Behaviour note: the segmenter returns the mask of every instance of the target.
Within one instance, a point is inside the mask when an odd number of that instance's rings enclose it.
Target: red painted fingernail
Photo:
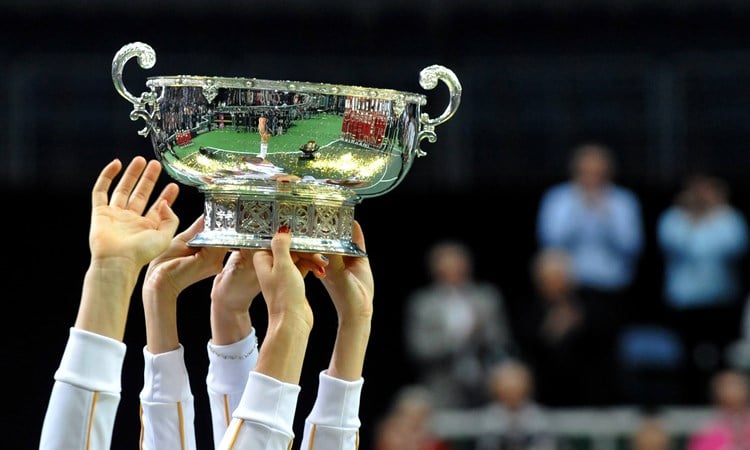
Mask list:
[[[289,233],[290,230],[288,225],[281,225],[278,230],[279,233]]]

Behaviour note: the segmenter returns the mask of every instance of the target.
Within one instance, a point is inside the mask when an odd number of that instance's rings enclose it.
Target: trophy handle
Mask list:
[[[443,81],[447,85],[450,94],[449,103],[447,107],[441,115],[433,119],[426,113],[421,113],[420,120],[422,127],[418,135],[418,143],[427,138],[429,142],[434,143],[437,139],[435,131],[435,127],[447,121],[454,115],[460,104],[462,91],[462,87],[456,75],[449,69],[440,65],[433,65],[423,69],[420,73],[420,85],[425,89],[432,89],[436,87],[439,81]],[[419,148],[416,156],[423,156],[427,154]]]
[[[140,97],[136,97],[129,92],[125,87],[123,81],[122,76],[125,63],[132,58],[137,57],[138,64],[141,68],[148,69],[152,68],[155,64],[156,59],[155,52],[152,47],[147,44],[139,42],[134,42],[124,46],[114,55],[112,66],[112,77],[116,91],[123,97],[134,105],[133,109],[130,114],[131,120],[135,121],[142,118],[148,125],[137,133],[140,135],[147,136],[154,123],[154,117],[158,112],[158,99],[155,92],[143,92]],[[151,104],[151,111],[150,113],[148,107]]]

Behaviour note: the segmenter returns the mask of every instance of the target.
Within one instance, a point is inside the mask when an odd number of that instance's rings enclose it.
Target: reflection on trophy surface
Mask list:
[[[408,172],[415,158],[426,155],[418,146],[423,139],[436,142],[434,128],[452,117],[460,103],[461,86],[453,71],[435,64],[420,71],[420,82],[423,88],[432,89],[442,80],[450,92],[449,105],[439,117],[431,118],[420,111],[427,101],[423,95],[386,89],[319,83],[202,76],[168,76],[147,78],[148,89],[137,98],[124,88],[122,74],[125,63],[135,57],[142,68],[151,68],[155,63],[155,52],[147,44],[135,42],[122,47],[113,60],[112,75],[116,90],[134,105],[129,117],[133,120],[143,119],[147,125],[138,133],[150,138],[157,156],[170,176],[183,184],[195,186],[205,195],[205,228],[189,245],[237,248],[269,248],[271,236],[284,224],[292,231],[292,250],[362,256],[366,254],[350,240],[355,206],[365,198],[383,195],[400,183]]]

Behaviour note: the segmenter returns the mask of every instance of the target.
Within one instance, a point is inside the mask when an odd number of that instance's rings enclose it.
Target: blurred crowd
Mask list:
[[[568,178],[550,187],[540,196],[536,220],[536,251],[529,259],[528,277],[533,288],[529,298],[508,299],[498,284],[475,277],[475,249],[457,239],[435,241],[425,256],[430,282],[410,293],[404,304],[404,348],[415,375],[413,382],[396,393],[376,429],[375,450],[508,450],[563,448],[549,424],[547,412],[556,408],[636,405],[644,411],[642,422],[627,440],[628,448],[639,450],[711,450],[750,449],[750,390],[747,377],[750,361],[750,300],[742,275],[748,248],[748,226],[742,212],[731,203],[730,188],[723,179],[700,171],[686,173],[670,204],[665,204],[655,223],[645,223],[638,194],[616,180],[616,154],[603,143],[587,142],[571,150]],[[710,406],[716,415],[680,441],[650,412],[667,405]],[[459,445],[442,438],[430,420],[436,412],[453,410],[476,411],[478,433],[471,443]],[[650,292],[637,285],[639,266],[647,239],[655,241],[662,264],[660,292]],[[662,314],[646,314],[631,305],[650,303]],[[519,307],[509,311],[510,299]]]

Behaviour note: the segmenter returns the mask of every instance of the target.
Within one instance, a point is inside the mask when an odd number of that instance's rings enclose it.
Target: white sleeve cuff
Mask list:
[[[345,381],[328,375],[323,370],[319,376],[319,384],[317,398],[307,420],[318,425],[342,428],[359,428],[361,424],[359,417],[360,400],[364,379],[353,381]]]
[[[249,335],[240,341],[226,345],[217,345],[210,342],[206,345],[209,361],[209,367],[206,381],[209,389],[215,392],[225,393],[242,392],[246,384],[248,375],[256,366],[258,355],[258,347],[256,334],[253,328]]]
[[[249,377],[239,405],[233,413],[233,417],[264,425],[270,428],[281,431],[288,435],[293,436],[293,424],[297,401],[301,386],[283,382],[258,372],[250,372]]]
[[[145,345],[143,349],[144,363],[144,384],[140,394],[140,399],[145,402],[154,403],[174,403],[188,400],[192,398],[188,375],[184,360],[184,347],[180,344],[176,350],[158,354],[151,354]]]
[[[77,328],[71,327],[68,342],[65,348],[60,365],[54,376],[55,380],[64,382],[90,390],[117,393],[121,393],[121,373],[127,346],[123,342],[98,334]]]

